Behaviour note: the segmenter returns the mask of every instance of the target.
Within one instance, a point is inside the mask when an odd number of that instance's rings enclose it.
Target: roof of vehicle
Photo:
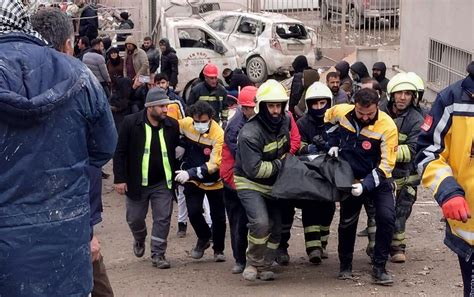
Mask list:
[[[273,23],[289,23],[287,22],[303,24],[302,22],[296,19],[287,16],[282,14],[276,13],[266,12],[256,13],[237,11],[210,11],[201,15],[206,19],[213,19],[218,16],[231,15],[238,15],[250,17],[258,19],[262,21],[269,21]]]

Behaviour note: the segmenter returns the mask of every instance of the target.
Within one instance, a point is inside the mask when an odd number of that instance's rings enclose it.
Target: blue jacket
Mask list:
[[[87,67],[78,60],[56,51],[33,37],[18,33],[0,35],[0,258],[0,296],[87,296],[92,290],[92,277],[90,251],[89,180],[86,173],[87,165],[101,167],[111,158],[115,148],[117,138],[112,116],[103,89]]]

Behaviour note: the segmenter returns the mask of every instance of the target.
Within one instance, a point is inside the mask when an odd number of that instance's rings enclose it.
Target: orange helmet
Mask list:
[[[243,88],[242,88],[238,96],[238,101],[241,106],[250,107],[255,107],[256,104],[255,101],[257,90],[257,88],[253,86],[247,86]]]
[[[218,75],[218,68],[215,64],[209,63],[207,64],[206,64],[203,70],[203,74],[208,77],[217,77]]]

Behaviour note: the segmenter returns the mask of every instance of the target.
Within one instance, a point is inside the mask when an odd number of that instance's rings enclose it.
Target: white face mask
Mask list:
[[[194,122],[194,128],[201,134],[202,134],[206,133],[209,129],[209,125],[210,121],[208,122],[202,123],[198,123]]]

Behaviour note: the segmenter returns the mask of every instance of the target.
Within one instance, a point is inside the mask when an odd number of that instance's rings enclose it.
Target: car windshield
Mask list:
[[[274,25],[274,26],[276,34],[281,38],[286,39],[294,38],[297,39],[306,39],[308,38],[308,34],[304,26],[300,24],[296,23],[278,23]]]

